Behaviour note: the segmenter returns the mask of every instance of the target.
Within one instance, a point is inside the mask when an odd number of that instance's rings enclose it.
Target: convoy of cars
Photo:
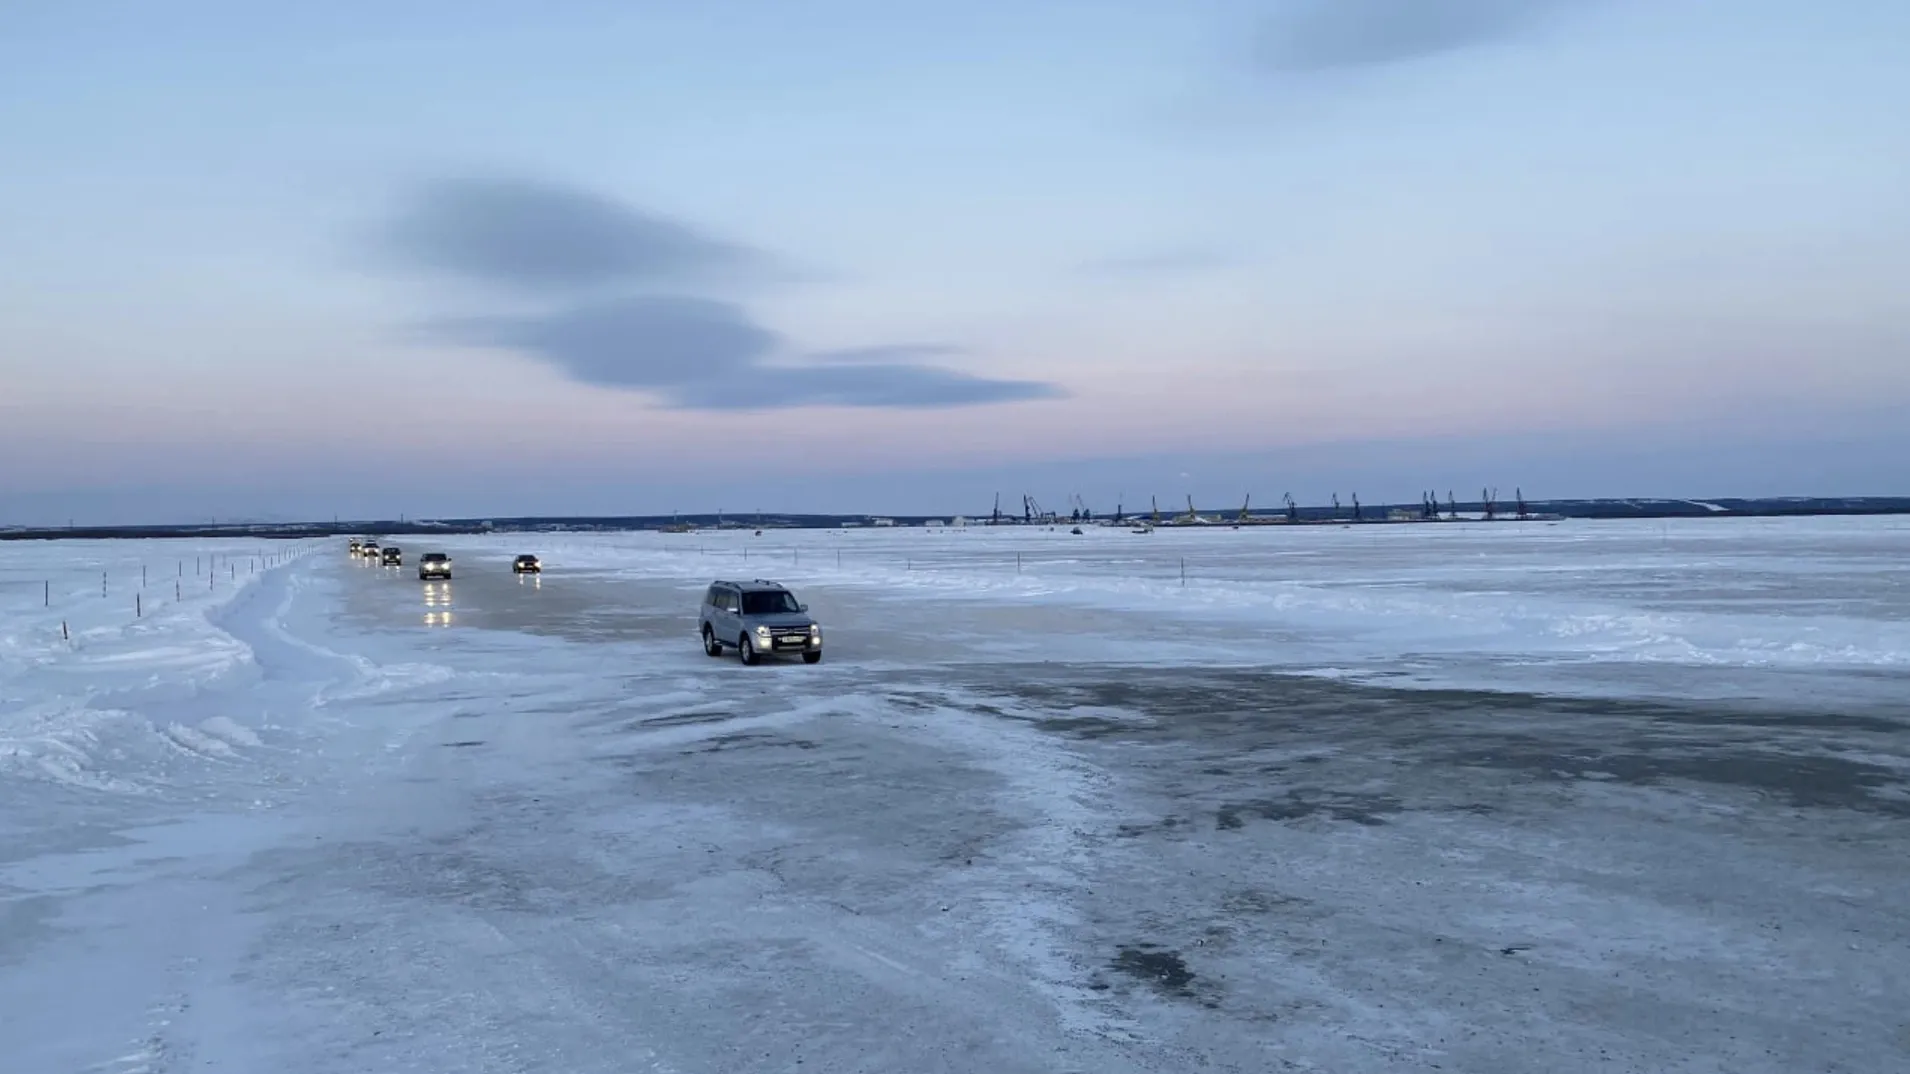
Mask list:
[[[744,665],[755,665],[770,657],[795,656],[812,665],[822,661],[822,627],[788,587],[770,580],[758,579],[747,581],[716,580],[704,592],[698,615],[698,631],[706,654],[718,657],[733,648]],[[403,553],[399,546],[380,546],[375,539],[352,539],[349,553],[385,566],[401,566]],[[426,552],[417,559],[420,580],[451,579],[452,558],[444,552]],[[542,574],[542,561],[533,554],[519,554],[512,561],[513,574]]]

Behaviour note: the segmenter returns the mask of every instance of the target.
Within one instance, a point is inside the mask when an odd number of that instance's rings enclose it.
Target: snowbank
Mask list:
[[[152,786],[144,777],[163,769],[168,754],[222,760],[258,743],[256,736],[228,719],[154,721],[114,702],[114,697],[139,689],[162,689],[181,697],[208,689],[252,662],[251,649],[217,627],[214,617],[242,596],[270,569],[300,552],[299,546],[243,541],[145,541],[0,542],[0,782],[23,778],[47,780],[85,789],[135,793]]]

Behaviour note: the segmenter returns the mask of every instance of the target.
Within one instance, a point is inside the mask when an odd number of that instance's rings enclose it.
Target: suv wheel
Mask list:
[[[805,663],[810,664],[816,664],[820,662],[823,654],[819,651],[809,651],[802,654]]]
[[[759,657],[752,644],[748,634],[740,635],[738,644],[740,661],[745,665],[754,666],[759,662]]]
[[[711,657],[718,657],[722,655],[722,644],[717,641],[707,623],[702,630],[702,641],[706,654]]]

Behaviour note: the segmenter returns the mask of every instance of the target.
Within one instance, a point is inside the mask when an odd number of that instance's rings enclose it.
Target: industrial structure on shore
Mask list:
[[[1118,501],[1112,515],[1097,515],[1079,495],[1069,495],[1070,512],[1064,514],[1045,508],[1034,496],[1023,494],[1020,514],[1002,512],[999,494],[984,525],[1097,526],[1125,526],[1143,528],[1166,526],[1198,526],[1319,525],[1370,523],[1424,523],[1457,521],[1558,520],[1568,516],[1555,512],[1534,512],[1519,489],[1509,509],[1500,503],[1497,489],[1483,488],[1478,502],[1462,505],[1449,490],[1443,507],[1435,492],[1423,492],[1417,505],[1392,505],[1377,509],[1363,505],[1357,493],[1350,494],[1350,505],[1342,503],[1338,493],[1330,494],[1330,506],[1301,507],[1289,492],[1282,497],[1283,507],[1276,511],[1254,511],[1249,493],[1237,510],[1201,511],[1189,494],[1185,511],[1162,514],[1157,497],[1149,496],[1149,510],[1144,514],[1127,515],[1124,500]]]

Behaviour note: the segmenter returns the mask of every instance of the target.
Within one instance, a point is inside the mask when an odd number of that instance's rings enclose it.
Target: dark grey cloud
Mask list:
[[[925,358],[956,354],[956,349],[927,343],[870,347],[811,354],[795,365],[772,362],[787,349],[778,335],[758,324],[737,304],[703,297],[641,295],[592,302],[546,314],[456,319],[434,325],[435,335],[452,341],[515,351],[541,361],[583,383],[652,392],[673,408],[707,410],[772,409],[823,405],[896,408],[944,408],[1059,397],[1063,394],[1054,384],[984,378],[921,362]]]
[[[1283,72],[1304,72],[1399,63],[1457,50],[1516,35],[1569,0],[1286,0],[1263,22],[1256,44],[1259,62],[1267,69]]]
[[[559,184],[508,178],[460,178],[435,181],[416,190],[384,228],[381,238],[385,251],[407,267],[465,280],[532,291],[570,290],[608,285],[681,285],[765,271],[772,260],[760,251],[706,235],[685,224]]]
[[[589,303],[541,315],[467,318],[438,323],[438,334],[454,341],[521,352],[544,360],[581,383],[620,388],[659,388],[724,377],[753,366],[775,353],[782,343],[775,334],[755,323],[734,303],[700,297],[639,295]]]
[[[810,353],[805,358],[813,363],[856,365],[909,363],[957,356],[963,353],[961,348],[940,344],[915,343],[868,346]]]
[[[691,385],[676,394],[674,404],[686,409],[769,409],[809,406],[875,407],[897,409],[938,409],[1062,397],[1060,389],[1046,383],[982,378],[938,367],[902,364],[854,365],[763,366],[742,377],[724,382],[707,382]]]
[[[821,352],[792,358],[793,347],[734,302],[709,296],[715,285],[781,271],[761,252],[702,234],[686,225],[582,191],[536,181],[462,178],[427,184],[401,208],[382,235],[388,250],[409,268],[565,300],[549,312],[443,319],[427,327],[433,339],[512,351],[539,360],[579,383],[651,393],[669,406],[688,409],[764,409],[825,405],[897,408],[938,408],[1055,397],[1062,393],[1049,383],[981,378],[931,363],[961,352],[935,343],[888,344]],[[608,291],[623,293],[617,297],[584,299]]]

